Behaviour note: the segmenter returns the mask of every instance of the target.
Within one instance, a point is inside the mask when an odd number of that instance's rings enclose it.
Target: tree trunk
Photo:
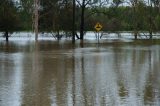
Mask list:
[[[35,1],[35,17],[34,22],[35,26],[34,24],[35,30],[35,39],[37,42],[38,38],[38,28],[39,22],[38,24],[39,17],[38,10],[39,4],[39,0],[35,0],[34,3]]]
[[[150,36],[149,34],[151,40],[152,38],[152,31],[153,33],[152,29],[153,30],[152,17],[152,3],[150,1],[150,12],[149,16],[150,14],[149,19],[149,29],[150,27],[149,32]]]
[[[83,4],[81,8],[82,8],[81,14],[81,18],[80,31],[80,40],[83,40],[84,32],[83,34],[84,30],[84,15],[85,9],[85,5]]]
[[[9,39],[8,32],[8,31],[5,32],[6,42],[10,41],[9,40],[8,37]]]
[[[133,15],[134,19],[133,21],[134,23],[133,22],[134,27],[134,34],[135,40],[137,40],[138,32],[138,24],[137,20],[138,22],[137,17],[137,0],[135,0],[133,6],[133,11],[134,17]]]
[[[137,30],[134,31],[135,40],[137,40],[138,34]]]
[[[58,31],[57,36],[57,40],[59,41],[61,39],[59,29],[58,29],[57,33]]]
[[[73,12],[72,16],[73,14],[72,27],[72,43],[75,43],[75,0],[73,0]]]
[[[150,33],[149,37],[150,35],[150,39],[152,39],[152,31],[150,29],[149,35]]]
[[[80,47],[83,48],[84,46],[83,40],[81,40],[80,43]]]

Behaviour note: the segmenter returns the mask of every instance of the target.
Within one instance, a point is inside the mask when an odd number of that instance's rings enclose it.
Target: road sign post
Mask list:
[[[102,25],[98,22],[97,22],[94,28],[95,28],[98,36],[98,43],[99,45],[99,41],[100,35],[99,37],[99,32],[102,28]]]

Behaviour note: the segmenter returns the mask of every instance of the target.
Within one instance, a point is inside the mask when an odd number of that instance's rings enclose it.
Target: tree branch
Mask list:
[[[76,0],[80,7],[82,6],[82,5],[79,0]]]

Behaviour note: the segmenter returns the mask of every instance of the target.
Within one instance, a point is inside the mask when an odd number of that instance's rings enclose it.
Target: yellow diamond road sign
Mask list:
[[[100,31],[102,29],[102,25],[100,23],[96,23],[95,27],[93,27],[97,30],[95,31]]]

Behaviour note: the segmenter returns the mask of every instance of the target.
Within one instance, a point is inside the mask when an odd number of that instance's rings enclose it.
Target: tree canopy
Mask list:
[[[5,31],[3,32],[7,31],[11,32],[14,31],[19,30],[20,26],[19,16],[17,8],[15,6],[13,1],[11,0],[0,0],[0,31]]]

